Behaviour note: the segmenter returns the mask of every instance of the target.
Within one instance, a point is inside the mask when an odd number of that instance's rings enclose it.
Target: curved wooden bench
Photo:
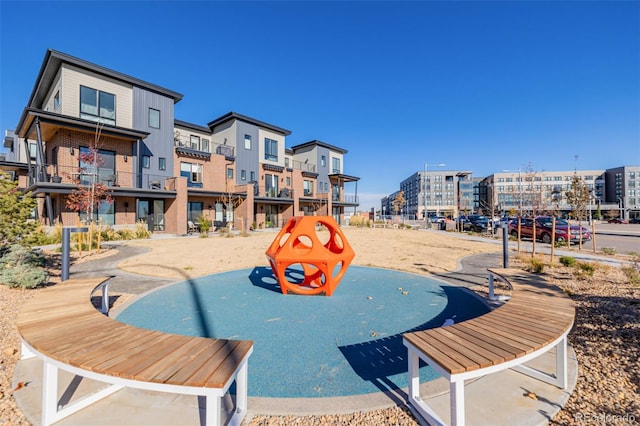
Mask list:
[[[41,291],[23,307],[16,324],[22,341],[22,358],[37,356],[43,359],[43,390],[42,425],[49,425],[125,387],[201,396],[206,398],[205,418],[200,421],[209,425],[221,423],[221,403],[231,384],[236,381],[236,402],[229,424],[240,424],[247,408],[247,364],[254,342],[182,336],[134,327],[112,319],[95,309],[91,302],[91,295],[101,287],[103,291],[103,310],[108,310],[108,278],[73,279]],[[71,405],[58,410],[58,368],[80,376],[112,384],[107,388]]]
[[[419,397],[419,359],[424,360],[450,382],[450,405],[451,425],[465,425],[464,402],[464,381],[510,368],[564,389],[567,384],[567,336],[573,325],[575,314],[574,303],[562,290],[545,282],[541,277],[515,269],[489,269],[489,293],[492,298],[494,277],[506,282],[512,289],[510,299],[503,305],[482,316],[450,326],[403,334],[403,343],[408,349],[409,390],[408,401],[428,422],[440,425],[445,424],[430,407]],[[556,372],[549,374],[522,365],[527,362],[556,347]]]

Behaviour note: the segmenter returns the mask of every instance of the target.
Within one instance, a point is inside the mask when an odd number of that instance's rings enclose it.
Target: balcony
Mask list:
[[[311,163],[298,161],[299,160],[293,160],[292,163],[292,168],[296,170],[300,170],[304,172],[307,172],[316,173],[316,165]]]
[[[52,165],[48,165],[38,171],[34,166],[31,170],[29,177],[29,186],[37,185],[45,183],[50,183],[63,186],[91,185],[95,183],[101,183],[109,187],[118,188],[137,188],[153,190],[164,190],[171,179],[165,176],[118,171],[108,168],[96,168],[88,167],[82,168],[76,167]]]
[[[294,196],[294,190],[289,188],[283,188],[279,189],[275,188],[265,188],[265,186],[260,186],[256,185],[254,188],[254,197],[259,198],[270,198],[284,200],[293,200]]]

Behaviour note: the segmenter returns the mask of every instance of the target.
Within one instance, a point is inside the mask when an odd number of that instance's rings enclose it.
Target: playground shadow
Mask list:
[[[450,320],[461,322],[489,312],[489,308],[476,294],[465,288],[450,286],[441,286],[447,297],[448,302],[444,310],[434,318],[413,328],[397,334],[367,342],[342,346],[339,349],[352,368],[362,379],[370,382],[383,392],[398,391],[398,386],[389,378],[399,374],[406,374],[408,366],[407,351],[403,344],[402,334],[406,333],[424,330],[442,326],[445,321]],[[426,365],[421,361],[421,367]]]

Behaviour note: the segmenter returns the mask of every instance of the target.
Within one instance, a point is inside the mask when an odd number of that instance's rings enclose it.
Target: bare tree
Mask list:
[[[399,191],[393,201],[392,204],[393,209],[397,216],[398,212],[400,212],[404,205],[405,205],[406,201],[404,197],[404,193],[403,191]]]
[[[590,195],[588,187],[577,173],[574,173],[570,187],[570,190],[565,193],[566,198],[571,210],[568,215],[574,219],[580,221],[586,219],[587,215],[587,209]]]
[[[581,221],[587,217],[587,208],[590,198],[589,190],[581,177],[574,173],[569,191],[564,193],[571,208],[569,215],[578,222],[580,232],[579,241],[579,249],[582,249],[582,230]]]

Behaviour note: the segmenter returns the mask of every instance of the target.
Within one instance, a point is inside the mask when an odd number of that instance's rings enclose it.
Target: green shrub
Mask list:
[[[593,275],[595,271],[596,267],[593,263],[585,262],[578,262],[576,265],[581,272],[589,276],[593,276]]]
[[[152,232],[148,230],[146,223],[142,222],[143,221],[138,221],[136,224],[136,229],[134,233],[135,238],[138,239],[146,239],[150,238]]]
[[[637,286],[640,285],[640,268],[632,266],[626,266],[628,267],[623,267],[622,270],[631,285]]]
[[[107,227],[101,231],[101,237],[103,241],[117,241],[123,239],[121,234],[117,231],[110,227]]]
[[[208,232],[211,226],[211,222],[206,216],[202,215],[200,215],[197,219],[200,231],[200,238],[204,238],[208,237]]]
[[[544,269],[544,263],[538,259],[532,257],[529,261],[529,265],[527,266],[527,270],[531,272],[538,273],[542,273]]]
[[[44,267],[46,261],[42,255],[18,244],[8,246],[8,249],[0,259],[0,283],[8,286],[12,288],[32,288],[47,282],[49,277]]]
[[[561,256],[559,260],[559,262],[563,265],[567,267],[573,266],[576,264],[576,260],[574,257],[568,256]]]
[[[615,248],[607,247],[603,247],[601,250],[604,254],[609,255],[614,255],[616,254],[616,250]]]

